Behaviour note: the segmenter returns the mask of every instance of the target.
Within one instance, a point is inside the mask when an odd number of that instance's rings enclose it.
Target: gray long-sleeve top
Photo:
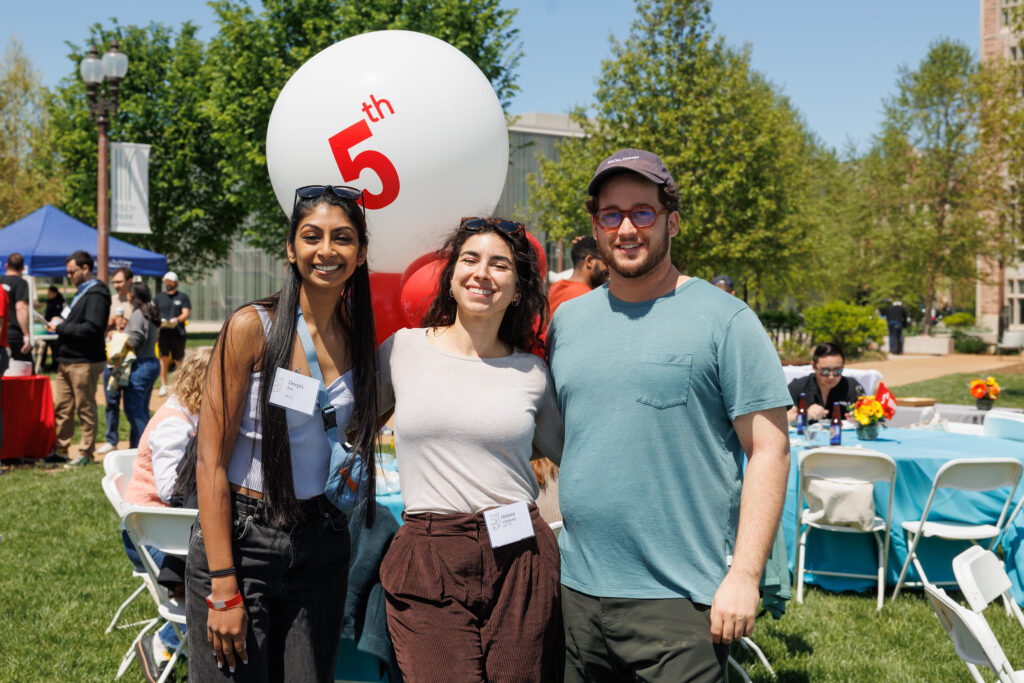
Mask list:
[[[125,330],[129,338],[128,342],[134,351],[138,360],[156,358],[155,346],[158,338],[159,328],[145,316],[141,309],[134,309]]]

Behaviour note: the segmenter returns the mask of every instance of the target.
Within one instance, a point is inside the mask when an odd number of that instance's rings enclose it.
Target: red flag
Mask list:
[[[880,382],[876,390],[875,399],[881,403],[884,415],[887,420],[891,419],[895,413],[897,404],[895,397],[890,390],[885,387],[884,383]]]

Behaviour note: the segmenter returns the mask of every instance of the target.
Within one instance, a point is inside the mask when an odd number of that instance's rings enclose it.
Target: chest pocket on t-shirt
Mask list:
[[[639,356],[640,363],[636,386],[635,401],[659,409],[663,409],[686,404],[689,390],[693,359],[693,354],[664,354],[646,353]]]

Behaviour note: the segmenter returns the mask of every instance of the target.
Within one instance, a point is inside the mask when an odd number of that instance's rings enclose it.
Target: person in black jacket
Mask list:
[[[49,463],[67,462],[70,444],[74,429],[73,413],[76,408],[81,425],[80,456],[71,464],[82,465],[91,463],[97,434],[97,408],[96,395],[97,383],[106,362],[105,334],[111,303],[111,297],[108,288],[94,277],[94,260],[85,251],[76,251],[66,259],[66,270],[68,277],[77,288],[74,298],[58,317],[51,319],[46,329],[58,335],[60,346],[58,354],[58,372],[54,382],[56,430],[57,435],[55,451],[44,460]]]
[[[48,321],[59,316],[65,304],[65,300],[59,289],[54,285],[50,285],[48,290],[44,313],[44,319]],[[47,370],[56,370],[59,342],[58,340],[47,340],[45,349],[43,353],[42,361]],[[53,363],[47,364],[45,363],[48,354],[52,354]]]
[[[885,316],[887,320],[887,324],[889,333],[889,352],[900,356],[903,352],[903,331],[908,322],[908,315],[901,301],[896,300],[887,308]]]

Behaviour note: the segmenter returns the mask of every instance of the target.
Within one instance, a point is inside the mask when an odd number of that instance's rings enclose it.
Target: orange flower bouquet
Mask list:
[[[979,410],[986,410],[991,409],[994,401],[999,397],[1000,391],[1000,387],[994,377],[990,376],[984,379],[975,379],[971,381],[969,388],[971,395],[976,399],[976,403]]]

